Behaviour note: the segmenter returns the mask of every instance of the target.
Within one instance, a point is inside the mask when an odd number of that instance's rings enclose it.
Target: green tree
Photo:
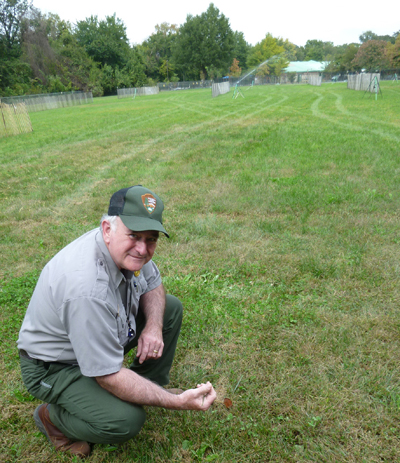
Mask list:
[[[305,47],[303,46],[295,46],[295,57],[294,61],[304,61],[306,56]]]
[[[249,53],[247,63],[247,68],[253,68],[259,65],[259,68],[256,75],[260,76],[264,76],[268,74],[274,74],[288,65],[289,61],[286,57],[286,51],[282,39],[275,38],[269,33],[267,33],[265,38],[254,46]]]
[[[367,31],[362,33],[359,37],[359,39],[361,43],[365,43],[369,41],[370,40],[381,40],[392,43],[395,43],[395,41],[397,34],[393,34],[393,36],[387,35],[382,36],[378,35],[371,31]]]
[[[174,24],[163,23],[155,26],[156,32],[151,35],[147,40],[142,43],[141,50],[145,59],[146,71],[147,75],[153,79],[158,80],[162,80],[167,76],[164,72],[166,68],[165,62],[168,61],[170,67],[174,67],[173,54],[173,49],[174,43],[178,36],[179,28]]]
[[[114,94],[118,88],[140,87],[148,83],[148,79],[144,71],[145,67],[139,47],[133,47],[129,52],[126,65],[122,67],[117,66],[113,67],[106,64],[101,67],[101,76],[100,81],[105,95]]]
[[[295,61],[296,59],[296,49],[297,47],[287,39],[277,38],[277,43],[279,46],[283,46],[285,53],[286,58],[290,61]]]
[[[335,47],[334,56],[325,69],[326,72],[344,73],[356,70],[352,62],[357,52],[361,45],[357,43],[352,43],[350,44],[345,44]]]
[[[342,54],[339,54],[337,61],[339,65],[339,72],[354,71],[354,66],[353,61],[360,47],[360,45],[355,43],[350,43],[346,48]]]
[[[317,40],[307,40],[305,47],[305,59],[306,61],[310,60],[319,61],[319,62],[324,61],[330,61],[333,59],[334,53],[335,48],[332,42],[325,42]]]
[[[377,35],[371,31],[370,30],[362,33],[359,37],[360,42],[363,43],[364,43],[370,40],[375,40],[377,39]]]
[[[77,42],[72,32],[71,24],[60,19],[58,15],[50,14],[46,16],[36,9],[32,9],[30,14],[26,21],[26,25],[23,35],[23,54],[22,59],[29,64],[35,79],[42,91],[53,92],[76,90],[92,91],[96,95],[102,94],[102,89],[98,88],[95,81],[101,75],[96,71],[97,67],[94,61],[89,57],[84,49]]]
[[[144,59],[139,46],[136,46],[131,49],[129,57],[126,68],[129,74],[130,82],[130,87],[139,87],[143,86],[148,83],[148,78],[146,74],[146,67],[144,61]]]
[[[101,72],[100,85],[103,89],[105,94],[115,94],[118,87],[131,87],[134,82],[141,81],[142,63],[139,62],[138,55],[133,54],[129,44],[126,32],[126,28],[122,21],[114,15],[108,16],[103,20],[99,20],[97,16],[93,16],[77,23],[74,32],[78,45],[82,46],[90,57],[97,63]],[[140,67],[135,71],[133,68],[136,64]]]
[[[174,71],[175,67],[173,63],[168,60],[162,60],[161,67],[160,65],[159,71],[163,78],[164,83],[165,82],[171,82],[178,81],[178,77],[176,75]]]
[[[25,18],[29,10],[29,5],[27,0],[0,0],[0,95],[4,96],[16,94],[23,94],[26,89],[30,88],[32,75],[29,66],[25,65],[19,58],[22,52],[21,43],[21,37]]]
[[[307,61],[311,60],[318,61],[323,61],[324,59],[324,45],[323,47],[324,42],[323,41],[315,40],[309,40],[306,42],[305,49],[305,54],[306,52],[305,60]]]
[[[388,44],[387,49],[387,53],[390,67],[396,69],[400,68],[400,34],[398,34],[394,44]]]
[[[247,61],[248,54],[251,50],[251,46],[245,41],[244,36],[242,32],[235,31],[234,34],[234,50],[233,54],[235,59],[243,65],[245,65]]]
[[[373,72],[384,69],[388,69],[390,67],[389,62],[387,51],[387,42],[380,40],[369,40],[361,45],[354,58],[352,62],[353,66],[357,69],[364,69],[368,71]]]
[[[286,68],[289,64],[289,62],[285,55],[279,55],[270,59],[268,62],[269,73],[274,76],[280,76],[282,72],[282,70]]]
[[[205,78],[211,76],[211,70],[219,74],[226,74],[234,57],[235,41],[234,34],[230,27],[228,19],[211,3],[207,11],[198,16],[188,15],[186,21],[180,28],[180,32],[175,44],[173,58],[178,72],[183,80],[190,78],[196,79],[201,76]]]
[[[0,58],[0,96],[5,96],[22,95],[26,93],[33,93],[32,88],[33,81],[30,66],[17,58],[10,58],[6,60]]]
[[[86,52],[84,48],[79,45],[69,26],[63,30],[59,36],[57,42],[53,42],[53,45],[63,63],[63,78],[69,81],[74,89],[85,91],[91,91],[94,96],[102,96],[103,90],[100,84],[100,72],[95,62]]]
[[[114,15],[108,16],[103,20],[99,21],[97,16],[92,16],[82,21],[78,21],[75,30],[75,34],[78,44],[84,47],[89,56],[102,65],[108,65],[114,68],[117,66],[122,67],[126,64],[130,48],[126,32],[126,28],[122,21]]]
[[[105,95],[113,94],[118,87],[124,88],[126,87],[130,87],[130,85],[125,83],[121,75],[119,75],[119,68],[114,68],[106,64],[101,67],[101,72],[100,83]]]
[[[0,52],[3,57],[18,56],[20,55],[20,49],[21,29],[23,20],[29,9],[29,5],[27,0],[0,0]]]

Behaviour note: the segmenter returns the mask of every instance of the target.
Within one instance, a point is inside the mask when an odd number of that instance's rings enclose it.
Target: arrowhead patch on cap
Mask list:
[[[156,207],[156,202],[157,204],[156,198],[152,195],[147,193],[141,196],[143,205],[145,207],[149,214],[152,214],[154,211]]]

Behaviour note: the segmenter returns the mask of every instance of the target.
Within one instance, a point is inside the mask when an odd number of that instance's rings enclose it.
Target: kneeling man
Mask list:
[[[120,443],[129,440],[139,432],[145,421],[144,405],[180,410],[207,410],[215,400],[217,394],[210,383],[200,384],[194,389],[173,391],[161,387],[167,385],[182,321],[182,305],[178,299],[165,293],[158,268],[152,260],[160,233],[168,235],[162,223],[163,203],[157,195],[144,187],[138,185],[117,191],[111,198],[108,213],[102,218],[100,228],[90,231],[68,245],[49,261],[42,271],[25,316],[18,339],[22,377],[29,392],[44,403],[35,410],[34,419],[39,429],[59,451],[68,451],[80,457],[88,457],[93,443]],[[137,346],[137,355],[130,368],[123,368],[124,354]]]

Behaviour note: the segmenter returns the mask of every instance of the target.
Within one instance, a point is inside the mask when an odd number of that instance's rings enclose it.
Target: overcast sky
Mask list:
[[[379,35],[392,35],[400,29],[400,0],[390,0],[384,3],[355,0],[338,0],[327,2],[312,0],[305,1],[297,0],[268,1],[250,0],[235,2],[235,0],[214,0],[214,4],[229,20],[232,30],[243,33],[246,41],[252,45],[262,40],[269,31],[273,36],[286,39],[298,46],[304,46],[307,40],[316,40],[329,41],[337,45],[359,41],[359,36],[364,32],[370,30]],[[128,37],[132,45],[141,43],[155,31],[155,25],[165,22],[180,25],[184,23],[188,14],[195,16],[205,12],[211,2],[210,0],[183,1],[179,0],[150,1],[114,0],[110,1],[94,0],[33,0],[33,5],[44,13],[56,13],[64,20],[75,23],[93,15],[101,19],[114,14],[125,23]]]

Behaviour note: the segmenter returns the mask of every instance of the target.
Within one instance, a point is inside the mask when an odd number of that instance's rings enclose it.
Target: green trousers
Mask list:
[[[74,366],[57,363],[46,363],[21,357],[21,372],[24,383],[30,393],[38,399],[51,404],[50,409],[50,418],[54,425],[59,429],[70,439],[105,444],[125,442],[140,432],[146,417],[145,412],[142,406],[122,401],[101,387],[94,378],[86,377],[81,374],[79,366]],[[163,332],[164,349],[162,357],[156,360],[148,360],[140,365],[136,358],[130,368],[137,373],[163,386],[169,383],[169,373],[173,360],[182,321],[182,303],[172,295],[167,295]],[[137,346],[137,340],[145,324],[144,316],[139,312],[136,322],[137,332],[136,338],[125,348],[125,353]]]

